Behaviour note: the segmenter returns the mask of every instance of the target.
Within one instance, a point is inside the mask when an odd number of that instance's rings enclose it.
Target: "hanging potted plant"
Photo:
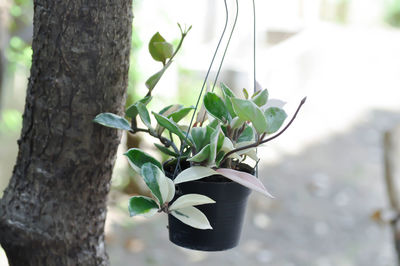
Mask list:
[[[126,118],[110,113],[101,113],[95,117],[94,122],[108,127],[126,130],[131,134],[143,132],[157,139],[156,148],[172,158],[163,164],[144,151],[136,148],[130,149],[125,153],[129,163],[136,172],[140,174],[153,196],[132,196],[129,202],[129,212],[131,216],[141,215],[150,216],[162,211],[168,214],[170,240],[177,245],[192,249],[210,251],[226,250],[238,244],[248,196],[252,189],[268,197],[272,197],[261,182],[255,175],[255,166],[259,160],[256,153],[257,147],[279,136],[290,126],[306,99],[303,99],[289,123],[278,132],[287,116],[284,110],[277,107],[267,107],[268,99],[268,90],[257,90],[251,97],[244,88],[242,97],[238,96],[222,82],[220,88],[221,92],[220,96],[213,92],[207,92],[203,98],[203,111],[198,112],[196,122],[191,127],[197,107],[185,107],[178,104],[170,105],[157,112],[152,112],[153,122],[146,106],[152,99],[153,90],[179,50],[190,28],[183,30],[178,23],[181,33],[181,39],[176,49],[157,32],[149,41],[149,50],[152,57],[162,63],[163,68],[146,81],[148,92],[145,97],[126,109]],[[180,122],[193,111],[190,125],[184,125]],[[139,127],[137,121],[139,117],[145,128]],[[253,160],[253,167],[248,164],[248,160]]]

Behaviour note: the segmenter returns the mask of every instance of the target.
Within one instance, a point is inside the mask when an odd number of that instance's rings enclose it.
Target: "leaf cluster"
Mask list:
[[[178,23],[181,33],[181,39],[176,49],[162,37],[160,33],[156,33],[151,39],[148,46],[150,54],[154,60],[161,62],[163,67],[146,81],[148,91],[147,95],[127,108],[125,117],[110,113],[101,113],[95,117],[94,122],[107,127],[125,130],[132,134],[143,132],[158,139],[159,143],[154,143],[157,149],[169,156],[179,159],[190,161],[191,167],[181,172],[173,181],[166,177],[161,163],[140,149],[131,149],[125,154],[130,164],[135,171],[140,174],[152,194],[152,198],[141,196],[135,196],[130,199],[129,210],[131,216],[140,215],[150,216],[157,212],[164,212],[169,213],[188,225],[201,229],[211,229],[211,225],[204,214],[194,206],[202,204],[216,203],[211,199],[200,194],[188,194],[175,199],[175,184],[192,181],[211,175],[221,175],[231,180],[267,196],[271,196],[261,182],[255,176],[236,170],[237,166],[248,157],[258,162],[255,149],[260,145],[277,137],[288,128],[296,116],[305,99],[301,103],[292,119],[283,130],[271,137],[268,136],[279,131],[288,115],[283,109],[276,107],[269,107],[268,102],[269,94],[267,89],[260,90],[251,95],[243,88],[243,97],[239,97],[228,87],[221,82],[220,95],[213,92],[207,92],[203,98],[203,104],[209,119],[200,111],[197,116],[197,120],[192,128],[182,123],[189,114],[195,109],[193,106],[185,107],[179,104],[169,105],[157,112],[148,110],[147,105],[152,99],[152,92],[164,73],[171,64],[190,28],[184,30]],[[138,126],[138,118],[143,122],[144,128]]]

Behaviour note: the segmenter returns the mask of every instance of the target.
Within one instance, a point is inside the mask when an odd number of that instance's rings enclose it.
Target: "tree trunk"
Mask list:
[[[91,121],[100,112],[121,113],[127,85],[131,36],[132,13],[130,0],[65,0],[61,1],[45,0],[34,0],[33,58],[23,118],[23,127],[19,141],[19,153],[11,180],[0,203],[0,242],[7,255],[10,265],[109,265],[108,259],[104,246],[104,226],[106,214],[106,199],[110,184],[110,179],[120,135],[118,131],[96,125]]]

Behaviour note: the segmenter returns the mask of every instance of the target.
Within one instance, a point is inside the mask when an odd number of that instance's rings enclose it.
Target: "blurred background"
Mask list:
[[[266,199],[254,192],[250,197],[240,245],[233,250],[213,253],[198,252],[182,249],[168,242],[167,216],[159,215],[150,219],[128,218],[127,199],[133,194],[146,192],[142,182],[128,166],[122,154],[128,147],[138,146],[161,158],[150,141],[143,136],[123,136],[113,176],[106,230],[106,236],[111,265],[210,265],[345,266],[393,266],[398,264],[392,232],[388,222],[394,215],[390,208],[385,181],[383,136],[386,131],[392,131],[393,137],[400,122],[400,0],[257,0],[257,79],[263,88],[268,88],[271,97],[286,102],[285,109],[290,117],[303,95],[309,98],[292,127],[279,138],[258,150],[261,159],[259,177],[276,199]],[[224,0],[183,1],[135,0],[133,4],[134,15],[130,77],[127,101],[127,105],[146,95],[145,80],[159,68],[147,51],[147,42],[157,30],[169,41],[176,44],[180,37],[176,22],[193,26],[180,53],[155,90],[156,98],[149,107],[157,111],[166,105],[178,102],[187,105],[194,105],[225,21]],[[22,123],[22,115],[32,53],[31,48],[33,3],[27,0],[0,0],[0,197],[10,178],[17,154],[17,141]],[[220,80],[239,91],[244,87],[252,89],[252,2],[239,0],[239,19],[222,70]],[[230,27],[235,14],[235,0],[228,0]],[[8,265],[4,252],[0,249],[0,266]],[[394,165],[400,165],[400,154],[393,156]],[[217,64],[222,56],[219,52]]]

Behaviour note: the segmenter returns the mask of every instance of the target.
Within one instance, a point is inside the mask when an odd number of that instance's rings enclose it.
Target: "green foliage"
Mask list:
[[[175,184],[197,180],[210,175],[222,175],[242,185],[270,196],[260,181],[252,175],[233,170],[234,166],[248,158],[257,161],[256,147],[272,138],[264,140],[266,135],[278,132],[287,116],[284,110],[276,107],[266,107],[269,95],[267,90],[260,90],[251,96],[247,90],[243,88],[243,97],[237,97],[233,91],[221,82],[221,97],[212,92],[206,93],[203,99],[204,109],[208,112],[210,121],[201,121],[202,115],[196,121],[193,128],[188,129],[187,125],[181,123],[184,119],[195,107],[185,107],[180,104],[171,104],[157,112],[151,112],[156,122],[155,128],[152,127],[151,117],[147,108],[148,103],[152,100],[151,94],[179,50],[186,35],[190,28],[184,30],[178,23],[181,33],[181,38],[175,49],[157,32],[149,41],[149,51],[153,59],[163,64],[163,68],[146,81],[148,92],[145,97],[131,104],[126,111],[126,116],[130,121],[114,114],[106,113],[99,114],[93,121],[105,126],[129,131],[134,134],[138,132],[144,132],[157,139],[162,145],[154,143],[157,149],[168,156],[184,158],[191,163],[191,167],[181,172],[174,181],[165,176],[161,163],[150,155],[139,149],[130,149],[125,153],[132,168],[141,175],[145,183],[151,192],[153,199],[140,196],[132,197],[129,204],[129,211],[131,215],[151,215],[157,212],[167,212],[188,225],[200,229],[211,229],[211,226],[203,213],[193,206],[214,203],[212,199],[196,194],[184,195],[170,204],[175,195]],[[147,128],[140,128],[137,124],[138,115]],[[180,149],[176,146],[174,134],[179,138]]]
[[[107,127],[125,130],[131,130],[131,128],[129,122],[124,118],[114,114],[110,113],[102,113],[98,115],[97,115],[93,121],[94,122],[102,125]]]
[[[184,131],[182,131],[176,123],[172,120],[162,115],[153,112],[153,114],[155,117],[158,123],[163,127],[167,129],[172,133],[176,135],[183,141],[188,141],[186,142],[190,145],[192,145],[190,138],[187,138],[186,140],[186,135]]]
[[[173,53],[173,48],[172,44],[168,43],[160,34],[158,31],[156,34],[154,34],[149,43],[149,51],[154,60],[162,62],[165,66],[165,63],[167,59],[172,57]]]
[[[19,111],[11,109],[8,109],[1,111],[0,124],[0,133],[8,134],[9,133],[15,133],[20,132],[22,125],[22,115]]]
[[[394,27],[400,27],[400,0],[387,0],[386,2],[385,15],[384,20],[390,25]]]
[[[163,198],[161,194],[159,182],[159,180],[163,174],[159,167],[149,162],[142,164],[141,171],[141,175],[143,178],[147,186],[150,190],[153,195],[157,198],[160,205],[163,205]]]
[[[232,98],[233,107],[239,118],[245,121],[251,121],[258,134],[261,134],[266,131],[267,127],[267,123],[263,113],[261,109],[253,102],[249,100],[246,100],[234,98],[233,100]]]
[[[269,134],[273,133],[279,130],[279,129],[282,125],[284,121],[287,117],[287,115],[285,111],[277,107],[270,107],[265,111],[265,115],[267,122],[267,128],[266,132]]]
[[[159,208],[157,204],[153,199],[143,196],[135,196],[130,198],[129,203],[129,213],[132,218],[132,216],[141,215],[147,215],[149,216],[156,213],[157,212]]]
[[[267,103],[268,97],[269,95],[267,89],[256,92],[252,97],[252,101],[259,107],[263,106]]]
[[[8,48],[5,51],[5,56],[7,59],[9,63],[8,67],[14,72],[18,64],[19,65],[23,66],[28,69],[30,68],[31,64],[32,52],[33,54],[31,46],[24,41],[19,37],[15,36],[14,36],[10,39]]]
[[[228,110],[225,104],[221,98],[214,93],[210,92],[208,92],[204,97],[204,105],[207,111],[214,117],[224,123],[231,120],[230,115]]]
[[[134,170],[139,173],[142,166],[146,163],[151,163],[162,169],[162,165],[155,158],[141,150],[136,148],[132,148],[127,151],[124,155],[128,157],[128,161]]]
[[[150,92],[152,91],[157,84],[161,78],[162,76],[170,65],[171,65],[172,61],[170,61],[166,64],[165,64],[163,68],[159,71],[153,75],[149,78],[147,80],[145,83],[146,86]]]

